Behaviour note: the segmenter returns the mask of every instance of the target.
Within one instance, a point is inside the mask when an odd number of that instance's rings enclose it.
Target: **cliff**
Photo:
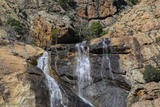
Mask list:
[[[90,107],[92,105],[96,107],[145,107],[159,107],[160,96],[159,79],[160,56],[160,0],[65,0],[1,0],[0,3],[0,80],[0,106],[10,105],[14,105],[26,107],[50,107],[49,92],[45,82],[45,77],[42,71],[36,67],[38,58],[43,54],[44,50],[48,51],[50,54],[50,74],[57,82],[61,88],[65,102],[68,107]],[[79,78],[75,72],[77,68],[77,57],[78,53],[77,44],[85,40],[87,41],[85,46],[80,50],[88,55],[89,55],[90,67],[92,82],[86,85],[81,89],[83,96],[88,102],[87,102],[77,94],[78,90],[77,84],[79,80]],[[145,71],[152,71],[146,78]],[[147,69],[148,65],[152,66],[156,69]],[[158,75],[154,77],[150,75]]]

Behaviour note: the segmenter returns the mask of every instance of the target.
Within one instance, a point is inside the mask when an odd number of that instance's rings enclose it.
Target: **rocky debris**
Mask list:
[[[145,107],[143,106],[148,107],[159,107],[160,105],[159,100],[160,102],[160,83],[151,82],[143,85],[142,84],[133,86],[133,87],[128,97],[127,106],[128,107]]]
[[[106,18],[108,16],[115,14],[117,11],[116,7],[113,5],[113,1],[111,0],[99,0],[95,1],[91,0],[87,1],[89,0],[75,0],[75,1],[77,5],[77,9],[76,7],[77,14],[81,17],[88,19],[93,19],[97,18],[101,19],[102,18]]]
[[[45,106],[49,106],[49,95],[48,90],[45,84],[44,79],[45,79],[44,75],[41,70],[36,67],[31,65],[27,63],[25,57],[26,55],[24,54],[28,54],[27,56],[33,57],[43,52],[40,48],[34,47],[27,45],[26,46],[16,43],[6,42],[1,41],[4,43],[0,48],[0,105],[1,107],[10,106],[19,106],[30,107]]]

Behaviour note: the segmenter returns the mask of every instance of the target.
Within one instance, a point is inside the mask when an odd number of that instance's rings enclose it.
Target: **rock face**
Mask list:
[[[85,98],[89,100],[94,106],[99,107],[117,107],[115,106],[121,107],[125,107],[126,105],[126,100],[128,93],[128,91],[130,88],[129,84],[125,81],[125,78],[121,75],[117,73],[118,74],[113,74],[114,76],[114,82],[111,78],[111,75],[108,74],[109,70],[108,66],[108,62],[106,60],[103,64],[106,66],[102,67],[103,51],[99,51],[101,52],[99,54],[95,53],[90,53],[91,69],[91,76],[93,80],[93,83],[90,85],[83,88],[83,93]],[[52,64],[51,65],[54,70],[56,70],[57,73],[63,82],[65,82],[65,86],[69,86],[76,94],[77,86],[77,79],[75,76],[76,63],[76,59],[75,58],[77,54],[76,49],[74,44],[70,44],[66,45],[59,45],[52,47],[52,61],[51,59]],[[117,62],[118,58],[118,56],[116,55],[110,55],[111,63]],[[115,64],[117,66],[111,65],[114,66],[114,72],[116,69],[119,70],[119,66]],[[54,53],[56,50],[57,53],[56,54]],[[102,48],[102,44],[100,44],[101,46]]]
[[[37,1],[33,0],[10,0],[6,1],[2,0],[0,3],[0,7],[1,9],[0,13],[1,19],[1,23],[6,23],[10,16],[22,23],[24,24],[27,31],[25,34],[25,38],[28,43],[37,45],[41,47],[47,47],[51,44],[55,44],[56,42],[61,43],[74,43],[80,40],[78,39],[80,38],[75,37],[75,32],[73,28],[72,22],[70,16],[70,14],[75,14],[73,13],[69,13],[69,15],[64,14],[66,11],[56,2],[52,0],[41,0]],[[58,33],[57,34],[53,34],[54,29],[58,29]],[[7,27],[11,32],[10,26],[4,26]],[[32,5],[27,5],[30,4]]]
[[[107,34],[99,38],[93,39],[87,42],[87,46],[85,48],[90,57],[92,83],[84,87],[83,88],[83,97],[96,107],[143,107],[144,105],[150,107],[159,107],[159,95],[160,87],[159,83],[151,83],[145,84],[142,74],[146,65],[160,66],[160,20],[160,0],[134,0],[138,3],[132,3],[135,1],[127,0],[72,0],[76,4],[72,7],[64,10],[58,1],[50,0],[1,0],[0,3],[0,106],[11,105],[19,105],[25,107],[49,107],[49,93],[44,81],[44,75],[41,70],[35,67],[37,57],[43,53],[41,49],[30,45],[26,45],[22,43],[18,43],[14,41],[9,42],[6,40],[10,36],[17,36],[15,32],[10,29],[11,26],[5,25],[10,15],[11,16],[18,21],[24,24],[27,29],[25,36],[29,43],[42,47],[50,47],[51,55],[50,62],[51,60],[52,75],[60,86],[62,90],[64,98],[68,103],[68,107],[90,107],[91,105],[87,104],[84,100],[77,95],[77,84],[78,79],[75,75],[77,51],[75,47],[76,43],[80,42],[80,37],[76,37],[76,32],[75,24],[83,22],[90,21],[86,23],[89,23],[96,20],[100,20],[107,33]],[[119,7],[122,1],[130,5],[137,4],[132,7],[128,6],[119,11]],[[103,48],[103,43],[102,39],[106,41],[107,47],[105,51]],[[55,29],[59,29],[57,33],[54,32]],[[84,37],[89,35],[80,35]],[[104,59],[107,54],[108,58]],[[75,15],[77,19],[75,21]]]
[[[159,39],[158,39],[160,36],[159,32],[160,26],[159,27],[160,22],[159,18],[156,17],[160,15],[158,15],[157,10],[159,10],[159,1],[157,0],[151,2],[146,0],[142,0],[139,4],[135,5],[132,9],[128,9],[120,14],[120,15],[116,23],[110,28],[109,29],[108,34],[103,36],[102,38],[107,38],[108,40],[109,49],[111,54],[118,54],[119,56],[119,65],[121,70],[119,71],[127,73],[125,74],[126,78],[129,79],[130,83],[133,84],[136,82],[144,83],[142,72],[143,72],[145,66],[149,64],[156,66],[160,65],[159,64],[158,59],[160,45],[159,47]],[[91,41],[91,46],[101,41],[101,37],[100,39],[96,39]],[[95,51],[94,48],[93,51]]]
[[[50,45],[52,40],[51,36],[51,32],[52,28],[50,24],[49,25],[49,21],[48,23],[44,18],[45,17],[39,16],[35,16],[34,20],[33,21],[33,31],[31,33],[32,37],[34,38],[35,42],[36,45],[44,47],[45,46],[49,46]]]
[[[158,42],[160,25],[159,14],[160,13],[156,11],[159,10],[159,0],[147,1],[149,0],[142,0],[136,5],[131,8],[128,8],[118,16],[118,20],[108,29],[108,34],[104,35],[103,37],[91,40],[89,44],[90,48],[91,74],[94,83],[88,86],[83,89],[86,100],[87,99],[97,107],[124,107],[128,105],[126,99],[129,91],[132,86],[136,83],[145,83],[142,73],[144,71],[144,67],[149,64],[156,66],[159,66],[158,56],[160,47]],[[52,48],[52,68],[55,69],[60,78],[72,88],[72,90],[76,90],[76,83],[77,79],[74,75],[75,68],[76,62],[75,63],[76,50],[74,44],[66,45],[57,45]],[[103,52],[102,47],[102,38],[106,38],[108,47],[107,53],[111,62],[112,72],[113,72],[114,80],[110,79],[111,75],[106,74],[109,70],[107,61],[104,62],[105,67],[101,68]],[[115,99],[118,105],[114,105],[113,106]],[[103,70],[103,74],[101,74],[102,68]],[[101,86],[101,89],[97,88]],[[100,75],[104,75],[104,77]],[[111,94],[114,93],[114,95]]]
[[[75,1],[77,5],[77,14],[81,17],[89,19],[102,18],[106,18],[107,16],[115,14],[116,11],[117,13],[117,10],[115,6],[113,5],[113,1],[111,0],[75,0]]]
[[[43,52],[40,48],[34,48],[31,46],[27,45],[23,45],[16,43],[11,43],[3,41],[0,41],[0,64],[1,62],[0,69],[0,105],[1,107],[10,106],[36,107],[40,107],[49,106],[49,97],[48,90],[44,82],[44,75],[41,70],[34,66],[26,62],[28,57],[33,57],[39,55]]]
[[[47,47],[52,44],[61,43],[72,43],[77,42],[78,38],[74,36],[74,32],[75,33],[71,25],[72,24],[70,18],[66,15],[62,17],[57,15],[53,15],[48,13],[44,11],[40,11],[39,10],[38,15],[35,15],[29,19],[31,22],[30,33],[33,38],[33,39],[37,45],[42,47],[46,46]],[[59,31],[55,34],[54,35],[54,30],[56,29]]]
[[[148,107],[159,107],[160,105],[160,83],[156,83],[152,82],[150,83],[148,83],[144,85],[138,85],[134,86],[134,87],[131,91],[129,96],[128,97],[128,107],[145,107],[143,106]]]

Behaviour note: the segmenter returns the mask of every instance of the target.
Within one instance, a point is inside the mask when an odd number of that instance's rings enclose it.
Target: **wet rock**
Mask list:
[[[119,107],[124,107],[126,104],[126,100],[128,93],[128,91],[130,88],[129,84],[126,82],[125,77],[121,76],[119,72],[118,59],[118,55],[110,56],[109,56],[112,60],[111,59],[111,64],[113,68],[112,72],[115,72],[114,76],[115,80],[112,79],[112,75],[109,74],[109,70],[108,63],[106,60],[104,63],[104,68],[101,67],[102,63],[102,61],[103,53],[99,54],[95,54],[91,53],[90,55],[91,67],[91,75],[93,82],[93,83],[89,85],[84,87],[82,91],[85,98],[89,100],[91,103],[97,107],[102,107],[100,106],[107,107],[106,105],[111,106],[109,107],[114,107],[118,104],[121,106]],[[79,79],[75,76],[76,64],[76,56],[77,54],[75,45],[68,44],[70,45],[58,45],[53,48],[52,49],[52,54],[51,59],[52,65],[51,65],[53,70],[54,69],[65,85],[63,86],[67,86],[69,85],[71,90],[75,93],[77,93],[77,83],[77,79]],[[111,95],[110,94],[116,92],[114,91],[119,91],[119,93],[115,94],[115,96],[110,99]],[[113,104],[114,100],[116,102],[119,102],[115,104],[116,105]],[[57,54],[53,54],[55,51],[55,49]],[[120,94],[121,96],[121,97],[119,96]],[[116,62],[118,63],[113,63]]]

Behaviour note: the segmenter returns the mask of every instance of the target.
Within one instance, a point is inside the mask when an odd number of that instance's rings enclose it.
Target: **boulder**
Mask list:
[[[45,77],[42,71],[35,66],[32,65],[26,62],[26,58],[25,60],[26,55],[24,54],[28,54],[27,56],[30,57],[28,56],[33,57],[39,55],[43,52],[40,48],[34,47],[27,45],[25,49],[25,46],[17,43],[5,42],[7,43],[4,42],[0,49],[0,97],[0,103],[1,107],[10,106],[15,106],[32,107],[49,106],[49,92],[47,87],[45,84]]]

